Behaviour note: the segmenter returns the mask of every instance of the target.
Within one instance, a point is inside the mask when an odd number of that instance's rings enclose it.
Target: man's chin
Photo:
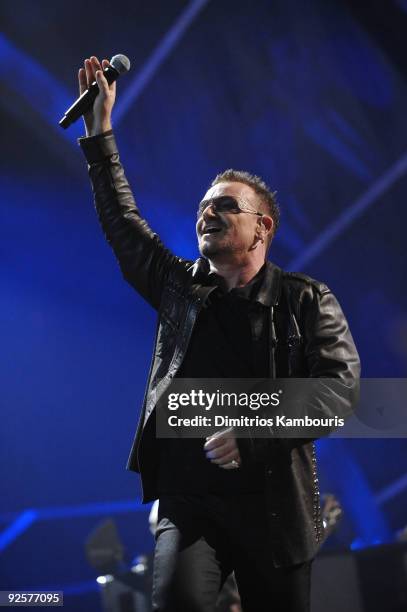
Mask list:
[[[221,255],[227,250],[224,245],[217,244],[214,242],[205,242],[201,244],[199,249],[202,256],[208,258],[213,258],[217,256]]]
[[[203,244],[199,250],[201,255],[207,259],[214,262],[218,262],[227,261],[235,252],[230,246],[226,245],[220,246],[222,245],[207,244]]]
[[[214,245],[204,244],[199,248],[200,254],[204,257],[208,258],[211,257],[216,254],[217,250],[219,250],[214,247]]]

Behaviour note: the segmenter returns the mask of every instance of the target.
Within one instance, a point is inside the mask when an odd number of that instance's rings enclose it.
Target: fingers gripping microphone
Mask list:
[[[99,92],[99,88],[95,80],[90,86],[72,105],[65,113],[63,118],[59,121],[59,125],[65,129],[68,127],[91,108],[95,99]],[[125,55],[119,54],[112,57],[110,65],[103,70],[103,73],[109,84],[115,81],[122,74],[124,74],[130,70],[130,61]]]

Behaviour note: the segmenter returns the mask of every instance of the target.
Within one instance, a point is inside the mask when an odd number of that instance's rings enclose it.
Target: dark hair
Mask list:
[[[251,187],[260,197],[263,207],[261,211],[270,216],[273,220],[273,229],[270,237],[268,246],[270,246],[271,241],[279,225],[280,217],[280,209],[276,197],[277,191],[272,192],[264,181],[259,176],[250,174],[249,172],[230,169],[228,169],[223,172],[218,174],[212,182],[211,187],[219,183],[226,182],[238,182],[243,183]]]

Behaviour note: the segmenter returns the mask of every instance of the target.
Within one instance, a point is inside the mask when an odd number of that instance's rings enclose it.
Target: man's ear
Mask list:
[[[258,228],[258,233],[259,239],[263,242],[264,242],[267,236],[270,235],[273,229],[274,224],[273,220],[270,216],[266,215],[264,215],[259,219]]]

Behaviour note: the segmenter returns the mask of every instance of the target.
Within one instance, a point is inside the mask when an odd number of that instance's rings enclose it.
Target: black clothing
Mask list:
[[[268,348],[265,334],[260,342],[253,339],[249,321],[250,295],[261,285],[265,271],[265,266],[246,286],[226,291],[220,287],[212,293],[199,314],[184,361],[175,377],[186,378],[259,378],[268,376]],[[158,481],[157,488],[159,496],[166,494],[242,493],[260,491],[264,489],[263,462],[252,462],[242,463],[240,470],[226,471],[208,461],[203,450],[204,439],[186,439],[181,440],[170,438],[158,440],[160,458],[158,464]],[[211,275],[214,286],[220,280],[216,275]]]
[[[235,571],[235,577],[244,612],[309,612],[310,600],[310,577],[311,561],[287,568],[273,568],[271,549],[264,543],[267,530],[267,520],[263,493],[243,495],[212,496],[192,495],[166,496],[160,498],[154,567],[153,610],[161,612],[179,612],[184,611],[213,612],[220,588],[231,571]],[[173,563],[178,554],[178,563]]]
[[[268,338],[266,333],[254,333],[250,325],[250,310],[255,304],[256,295],[264,279],[267,266],[263,266],[253,279],[245,286],[226,291],[221,284],[222,279],[217,274],[208,274],[208,281],[216,288],[208,297],[199,313],[184,360],[175,376],[182,378],[260,378],[269,376]],[[266,310],[263,306],[262,326],[267,325]]]
[[[160,313],[153,357],[141,417],[128,461],[127,468],[141,472],[144,502],[157,498],[158,449],[153,416],[156,404],[184,362],[202,305],[216,288],[211,285],[207,260],[200,258],[195,262],[183,260],[169,252],[140,215],[120,162],[113,134],[79,140],[87,158],[97,211],[107,240],[116,253],[124,278]],[[268,357],[272,377],[334,378],[343,383],[344,393],[339,397],[343,415],[347,416],[357,395],[360,367],[358,355],[346,320],[335,297],[326,285],[304,275],[285,272],[274,264],[267,262],[263,280],[256,296],[256,308],[248,314],[252,330],[262,329],[263,307],[267,309],[268,327]],[[242,463],[262,461],[269,539],[275,567],[295,565],[311,559],[318,549],[322,534],[315,450],[312,442],[301,439],[275,439],[270,429],[270,439],[238,439]]]

